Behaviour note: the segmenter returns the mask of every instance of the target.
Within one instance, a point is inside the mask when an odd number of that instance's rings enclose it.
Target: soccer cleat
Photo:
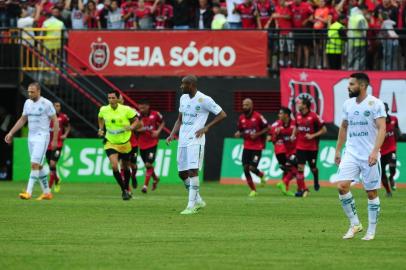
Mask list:
[[[40,195],[36,200],[40,201],[41,200],[52,200],[53,196],[52,193],[44,193]]]
[[[199,211],[198,210],[196,207],[195,205],[195,207],[187,208],[183,210],[180,214],[183,215],[190,215],[195,214]]]
[[[362,238],[360,239],[366,241],[374,240],[375,236],[376,235],[367,232],[365,236]]]
[[[249,194],[248,196],[250,197],[254,197],[258,196],[258,192],[254,190],[252,190]]]
[[[284,195],[292,197],[295,197],[295,194],[291,191],[287,191],[285,195],[284,193]]]
[[[196,202],[195,207],[193,207],[197,210],[199,210],[206,207],[207,204],[203,201],[199,202]]]
[[[260,182],[262,187],[264,187],[266,184],[267,183],[265,174],[261,177],[260,178]]]
[[[125,200],[130,200],[131,198],[131,197],[130,193],[126,190],[125,189],[122,193],[122,199]]]
[[[59,181],[56,181],[54,187],[54,191],[57,193],[59,193],[61,188],[61,184],[62,180],[60,178]]]
[[[392,192],[387,192],[386,195],[387,198],[391,198],[392,196]]]
[[[307,197],[309,194],[310,193],[308,189],[302,191],[298,191],[295,193],[295,197]]]
[[[354,238],[355,234],[356,234],[362,231],[363,229],[362,224],[358,224],[360,225],[355,225],[351,226],[347,232],[343,237],[343,239],[350,239]]]
[[[26,192],[21,192],[23,193],[19,193],[19,197],[22,199],[27,200],[31,199],[31,194],[30,194]]]
[[[159,182],[159,177],[158,179],[153,181],[152,190],[152,191],[156,190],[157,187]]]
[[[278,182],[276,185],[277,188],[280,189],[283,194],[286,195],[287,192],[285,184],[282,182]]]
[[[148,189],[148,187],[144,185],[141,191],[142,193],[146,194]]]
[[[396,185],[395,181],[392,179],[390,179],[390,183],[392,191],[396,191],[397,188]]]

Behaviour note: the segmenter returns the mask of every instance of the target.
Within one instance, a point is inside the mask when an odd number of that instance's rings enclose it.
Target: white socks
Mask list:
[[[192,208],[194,207],[196,202],[200,202],[202,200],[199,194],[199,180],[198,176],[194,177],[190,177],[186,180],[185,181],[185,187],[187,183],[187,180],[189,180],[189,199],[188,203],[187,208]]]
[[[356,210],[355,206],[355,202],[351,192],[346,193],[348,194],[342,195],[339,194],[339,198],[341,202],[343,209],[345,213],[349,219],[351,224],[351,226],[357,225],[361,224],[360,223]]]
[[[368,221],[369,221],[367,233],[370,234],[375,235],[376,227],[380,210],[380,202],[379,197],[376,197],[376,198],[372,200],[368,200]]]
[[[47,194],[51,192],[49,187],[48,180],[48,173],[43,167],[39,172],[39,182],[42,190],[44,194]]]
[[[29,180],[27,186],[26,192],[31,195],[32,195],[33,190],[35,182],[39,179],[39,175],[40,171],[38,170],[31,170]]]

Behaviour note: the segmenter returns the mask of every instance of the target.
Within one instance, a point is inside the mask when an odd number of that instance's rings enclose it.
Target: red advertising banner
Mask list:
[[[193,74],[200,76],[267,76],[267,50],[268,44],[267,31],[140,31],[69,31],[69,47],[71,51],[94,69],[104,75],[113,76],[179,76]],[[69,63],[77,68],[84,69],[83,65],[73,57],[69,55]]]
[[[281,102],[282,106],[287,106],[295,112],[295,105],[298,98],[302,95],[310,95],[312,102],[312,110],[318,113],[325,122],[329,123],[333,123],[338,127],[341,122],[342,105],[348,97],[348,76],[355,71],[320,70],[304,69],[281,69]],[[390,109],[389,113],[398,117],[400,128],[402,133],[406,133],[406,106],[402,106],[402,102],[406,102],[406,72],[396,72],[368,71],[367,73],[370,79],[370,85],[367,92],[379,98],[384,102],[388,103]]]

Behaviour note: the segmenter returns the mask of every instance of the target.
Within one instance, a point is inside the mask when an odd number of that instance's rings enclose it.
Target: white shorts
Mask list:
[[[45,160],[46,153],[49,143],[50,137],[49,139],[49,134],[39,133],[37,134],[28,136],[28,145],[31,163],[35,163],[43,165],[43,164]]]
[[[361,160],[356,158],[350,154],[344,154],[338,169],[337,174],[331,181],[332,183],[340,181],[350,180],[356,182],[361,182],[363,185],[365,190],[374,190],[380,188],[381,176],[381,169],[380,160],[378,157],[378,162],[373,166],[370,167],[367,160]]]
[[[204,145],[189,145],[191,146],[182,147],[178,147],[177,157],[178,171],[184,171],[192,169],[201,169],[203,163],[204,151]]]

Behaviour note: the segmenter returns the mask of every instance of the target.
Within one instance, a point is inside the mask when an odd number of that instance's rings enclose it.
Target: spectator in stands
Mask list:
[[[41,28],[44,22],[49,16],[52,12],[52,8],[54,7],[54,4],[48,0],[41,0],[40,2],[36,4],[36,10],[39,10],[40,14],[40,15],[37,22],[37,27]]]
[[[0,28],[3,28],[8,27],[7,17],[7,13],[6,2],[5,0],[0,0]]]
[[[86,28],[85,23],[86,19],[85,18],[85,11],[83,3],[83,0],[66,0],[65,3],[65,9],[70,11],[71,13],[71,17],[70,15],[71,21],[71,25],[72,29],[84,29]]]
[[[28,28],[32,28],[34,27],[34,23],[39,16],[34,17],[29,15],[27,8],[26,9],[25,7],[21,9],[21,13],[20,17],[17,22],[17,27],[23,29]],[[34,32],[32,31],[24,31],[22,34],[22,36],[23,40],[33,45],[34,43],[34,38],[33,40],[34,34]]]
[[[367,11],[366,5],[358,7],[353,7],[351,10],[348,25],[348,70],[365,70],[366,66],[367,34],[368,24],[363,11]]]
[[[62,21],[58,19],[60,16],[60,11],[57,7],[53,7],[51,12],[53,12],[51,14],[47,13],[47,18],[44,22],[42,27],[44,28],[46,37],[51,38],[49,39],[44,40],[44,44],[46,48],[52,51],[57,51],[61,49],[61,43],[62,31],[65,27]]]
[[[291,6],[291,10],[293,14],[292,20],[294,31],[294,36],[296,52],[296,63],[297,67],[302,67],[309,68],[309,60],[310,48],[312,44],[312,40],[311,38],[312,34],[312,30],[308,29],[312,27],[313,11],[312,6],[308,3],[301,0],[295,0]],[[302,50],[304,57],[304,62],[302,66]]]
[[[192,22],[192,28],[201,29],[210,29],[211,27],[211,23],[213,19],[214,14],[213,13],[211,7],[208,3],[208,0],[199,0],[199,6],[195,8],[194,12],[194,16]]]
[[[397,24],[398,20],[398,7],[395,6],[392,2],[392,0],[382,0],[382,3],[376,6],[375,11],[376,14],[380,19],[382,21],[384,20],[383,15],[385,13],[388,15],[389,19],[393,21]]]
[[[398,39],[399,38],[398,34],[394,30],[395,25],[396,27],[396,22],[392,20],[385,11],[382,15],[383,21],[381,29],[384,30],[380,32],[382,39],[382,50],[383,54],[382,61],[382,70],[388,71],[393,70],[395,62],[397,58],[395,56],[398,49],[399,44]]]
[[[174,12],[173,21],[173,25],[174,29],[181,29],[186,30],[184,29],[189,29],[190,25],[190,17],[189,6],[186,0],[172,0],[173,12]]]
[[[325,0],[320,0],[318,6],[314,12],[313,27],[314,31],[313,42],[314,49],[315,65],[317,69],[321,69],[326,63],[325,56],[323,48],[325,47],[325,37],[326,31],[325,31],[327,24],[332,18],[330,14],[330,8],[326,6]]]
[[[327,36],[326,54],[327,56],[329,68],[336,70],[340,70],[342,66],[342,58],[343,54],[346,35],[345,24],[346,16],[343,14],[341,14],[336,22],[329,24]]]
[[[227,17],[223,14],[226,13],[225,10],[222,9],[219,3],[215,2],[212,6],[212,10],[214,15],[212,22],[211,27],[212,30],[225,29],[229,29],[230,27],[227,21]]]
[[[111,4],[111,0],[104,0],[104,4],[102,8],[99,11],[99,17],[100,25],[102,29],[107,29],[108,25],[108,16],[110,9]]]
[[[243,4],[236,5],[234,9],[234,13],[238,13],[241,15],[242,27],[244,29],[254,29],[259,28],[257,17],[258,17],[258,13],[254,4],[252,0],[244,0]]]
[[[166,0],[155,0],[152,10],[153,10],[153,14],[155,17],[155,28],[158,29],[164,29],[171,28],[171,22],[173,18],[174,14],[173,7],[169,4],[166,3]]]
[[[9,28],[10,27],[17,27],[17,21],[20,15],[21,11],[20,4],[18,0],[8,0],[6,3],[6,11],[8,23]]]
[[[230,29],[238,29],[242,28],[241,17],[242,16],[238,13],[236,13],[234,12],[235,6],[236,6],[243,3],[245,1],[243,0],[226,0],[227,12],[227,20],[230,27]]]
[[[118,0],[112,0],[111,3],[110,8],[107,15],[107,28],[110,29],[124,29],[124,22],[121,8],[119,8],[118,4]]]
[[[137,2],[136,2],[132,0],[127,0],[122,2],[121,7],[125,24],[125,29],[133,29],[136,27],[135,22],[135,10],[137,7]]]
[[[96,7],[96,3],[92,0],[91,0],[86,4],[85,9],[85,17],[86,27],[89,29],[100,29],[101,27],[99,19],[99,15],[97,10]]]
[[[135,16],[135,24],[136,24],[135,28],[142,29],[153,29],[153,19],[152,15],[153,13],[151,7],[146,5],[145,4],[144,0],[139,0],[138,2],[138,6],[135,10],[134,12]]]
[[[258,12],[257,21],[258,28],[261,29],[269,28],[270,24],[271,17],[275,10],[275,7],[271,0],[258,0],[255,4],[257,12]]]
[[[280,29],[279,34],[279,65],[282,67],[286,66],[291,67],[292,63],[294,50],[294,46],[293,35],[290,29],[292,29],[292,18],[293,14],[286,0],[279,0],[279,5],[276,6],[275,11],[271,18],[275,21],[275,28]],[[268,28],[270,23],[269,21],[265,27]],[[285,61],[285,55],[287,52],[287,61]]]

